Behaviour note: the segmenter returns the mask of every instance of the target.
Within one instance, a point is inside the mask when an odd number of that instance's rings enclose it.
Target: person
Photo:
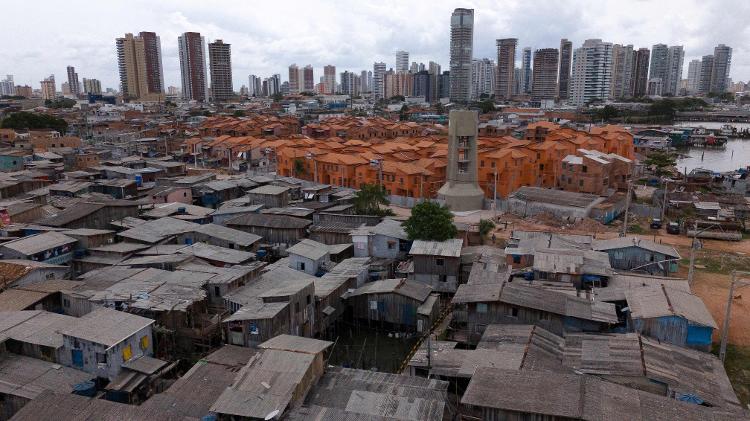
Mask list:
[[[495,244],[496,240],[496,236],[494,232],[493,233],[491,239],[492,237],[492,243]]]

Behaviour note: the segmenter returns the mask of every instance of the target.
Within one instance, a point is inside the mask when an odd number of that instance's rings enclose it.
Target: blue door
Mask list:
[[[72,359],[72,364],[76,367],[82,368],[83,366],[83,357],[82,350],[77,349],[73,349],[72,351],[71,349]]]

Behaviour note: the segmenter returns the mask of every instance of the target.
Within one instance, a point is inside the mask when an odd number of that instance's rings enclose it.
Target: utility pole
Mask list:
[[[723,323],[722,333],[719,356],[722,363],[725,361],[727,344],[731,313],[731,308],[733,300],[735,288],[736,284],[740,284],[738,288],[741,288],[750,285],[747,280],[737,279],[737,275],[750,275],[750,272],[738,271],[732,271],[732,279],[730,284],[725,316]]]
[[[664,188],[663,199],[661,215],[661,222],[663,223],[665,222],[664,218],[665,218],[666,207],[667,203],[667,195],[669,179],[665,179],[664,184]]]
[[[630,204],[631,196],[632,183],[632,179],[628,181],[628,187],[627,191],[625,211],[623,227],[622,234],[621,232],[620,237],[625,237],[627,233],[628,227],[629,208]]]
[[[698,239],[698,235],[705,231],[719,224],[712,224],[704,228],[699,231],[697,221],[694,224],[694,229],[693,240],[691,244],[690,255],[690,259],[688,277],[688,284],[692,287],[694,272],[695,250],[697,249],[699,244]]]
[[[493,201],[493,205],[494,213],[493,222],[497,222],[497,179],[498,181],[497,165],[495,168],[494,174]]]

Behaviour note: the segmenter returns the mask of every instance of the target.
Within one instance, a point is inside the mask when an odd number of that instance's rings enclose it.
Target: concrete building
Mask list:
[[[647,90],[648,74],[649,66],[650,52],[648,48],[639,48],[634,54],[633,67],[631,79],[630,95],[636,98],[644,96]]]
[[[413,272],[409,275],[416,281],[431,286],[433,291],[454,294],[459,284],[459,275],[461,263],[461,252],[463,245],[463,239],[450,239],[445,241],[431,241],[415,240],[409,252],[413,263]]]
[[[568,97],[569,91],[569,85],[571,73],[572,53],[572,42],[566,39],[562,39],[560,45],[558,79],[558,98],[565,101]]]
[[[262,96],[262,78],[259,77],[253,74],[248,76],[248,96],[253,97],[258,97]]]
[[[67,66],[67,78],[70,91],[70,94],[76,97],[80,96],[80,86],[79,82],[78,75],[75,71],[75,68],[72,66]]]
[[[401,50],[398,51],[396,51],[396,66],[395,68],[396,72],[409,72],[409,52]]]
[[[649,80],[657,79],[665,80],[667,71],[667,60],[669,48],[666,44],[656,44],[652,46],[651,55],[651,61],[649,69]],[[661,95],[660,91],[654,95]]]
[[[715,47],[713,57],[713,65],[711,71],[710,92],[721,93],[726,92],[730,86],[729,77],[731,62],[732,48],[720,43],[719,45]]]
[[[224,43],[222,39],[218,39],[208,45],[209,62],[211,81],[211,97],[214,101],[223,102],[233,97],[234,95],[232,77],[231,54],[231,44]]]
[[[323,85],[324,83],[324,94],[332,94],[336,93],[336,67],[332,65],[325,65],[324,68]]]
[[[288,69],[289,87],[289,94],[299,94],[303,89],[304,84],[303,80],[303,76],[301,73],[301,69],[295,64],[291,64]]]
[[[372,94],[375,99],[384,99],[385,91],[385,80],[386,64],[382,62],[375,62],[373,66],[372,79]]]
[[[46,101],[47,100],[53,100],[57,97],[56,90],[56,85],[54,75],[50,75],[50,76],[46,78],[40,82],[41,86],[41,91],[42,99]]]
[[[696,59],[690,61],[688,66],[687,85],[686,89],[688,94],[694,94],[698,92],[700,83],[701,61]]]
[[[93,95],[102,95],[101,82],[97,79],[93,79],[83,78],[83,93]]]
[[[198,32],[187,32],[178,37],[178,45],[181,75],[181,91],[184,99],[205,102],[208,98],[208,79],[206,69],[206,58],[205,39]]]
[[[6,79],[0,80],[0,96],[9,96],[16,95],[16,92],[13,75],[6,75]]]
[[[532,52],[530,47],[526,47],[522,49],[522,54],[521,58],[522,62],[521,66],[522,76],[522,93],[527,94],[531,93],[532,77]]]
[[[452,110],[449,115],[449,134],[447,180],[438,192],[438,197],[444,200],[447,206],[454,211],[461,211],[482,209],[484,193],[479,187],[477,175],[477,142],[478,116],[475,111],[461,110]]]
[[[599,100],[604,101],[608,99],[610,90],[612,66],[612,43],[604,42],[600,39],[587,39],[582,46],[574,51],[571,83],[569,101],[575,105],[583,105],[593,100]]]
[[[472,82],[471,97],[474,101],[478,99],[484,94],[488,97],[494,94],[495,88],[495,62],[487,58],[477,59],[472,61],[472,70],[471,78]]]
[[[612,58],[613,56],[612,77],[610,92],[610,97],[614,99],[625,98],[631,96],[631,81],[633,69],[634,52],[632,45],[624,46],[616,43],[613,47]]]
[[[714,64],[714,55],[706,55],[702,57],[700,69],[700,74],[698,84],[698,93],[705,95],[711,92],[712,72]]]
[[[497,49],[497,66],[495,90],[495,96],[496,100],[507,100],[511,98],[513,93],[515,66],[515,53],[517,42],[517,38],[509,38],[507,39],[499,39],[496,41]]]
[[[531,91],[531,96],[533,100],[554,100],[557,93],[557,85],[556,81],[557,77],[559,52],[554,48],[537,49],[534,53],[533,68],[533,81]]]
[[[667,61],[667,67],[666,76],[663,80],[663,90],[662,95],[677,95],[679,92],[679,84],[682,78],[684,58],[684,51],[682,46],[672,46],[668,48]]]
[[[474,17],[474,9],[456,8],[451,16],[450,64],[450,100],[456,102],[466,102],[470,99],[471,89],[471,71],[473,55],[473,39]]]
[[[162,100],[165,92],[164,84],[161,45],[159,37],[153,32],[140,32],[138,36],[128,33],[125,37],[116,39],[121,93],[126,100],[157,101]]]

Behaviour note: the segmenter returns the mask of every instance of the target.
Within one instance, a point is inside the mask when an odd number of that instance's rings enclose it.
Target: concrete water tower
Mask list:
[[[477,149],[478,115],[476,111],[462,110],[451,110],[449,116],[449,136],[447,176],[446,184],[441,187],[438,192],[438,198],[444,200],[446,205],[453,211],[460,211],[479,210],[483,208],[483,202],[484,194],[478,184],[477,167]]]

